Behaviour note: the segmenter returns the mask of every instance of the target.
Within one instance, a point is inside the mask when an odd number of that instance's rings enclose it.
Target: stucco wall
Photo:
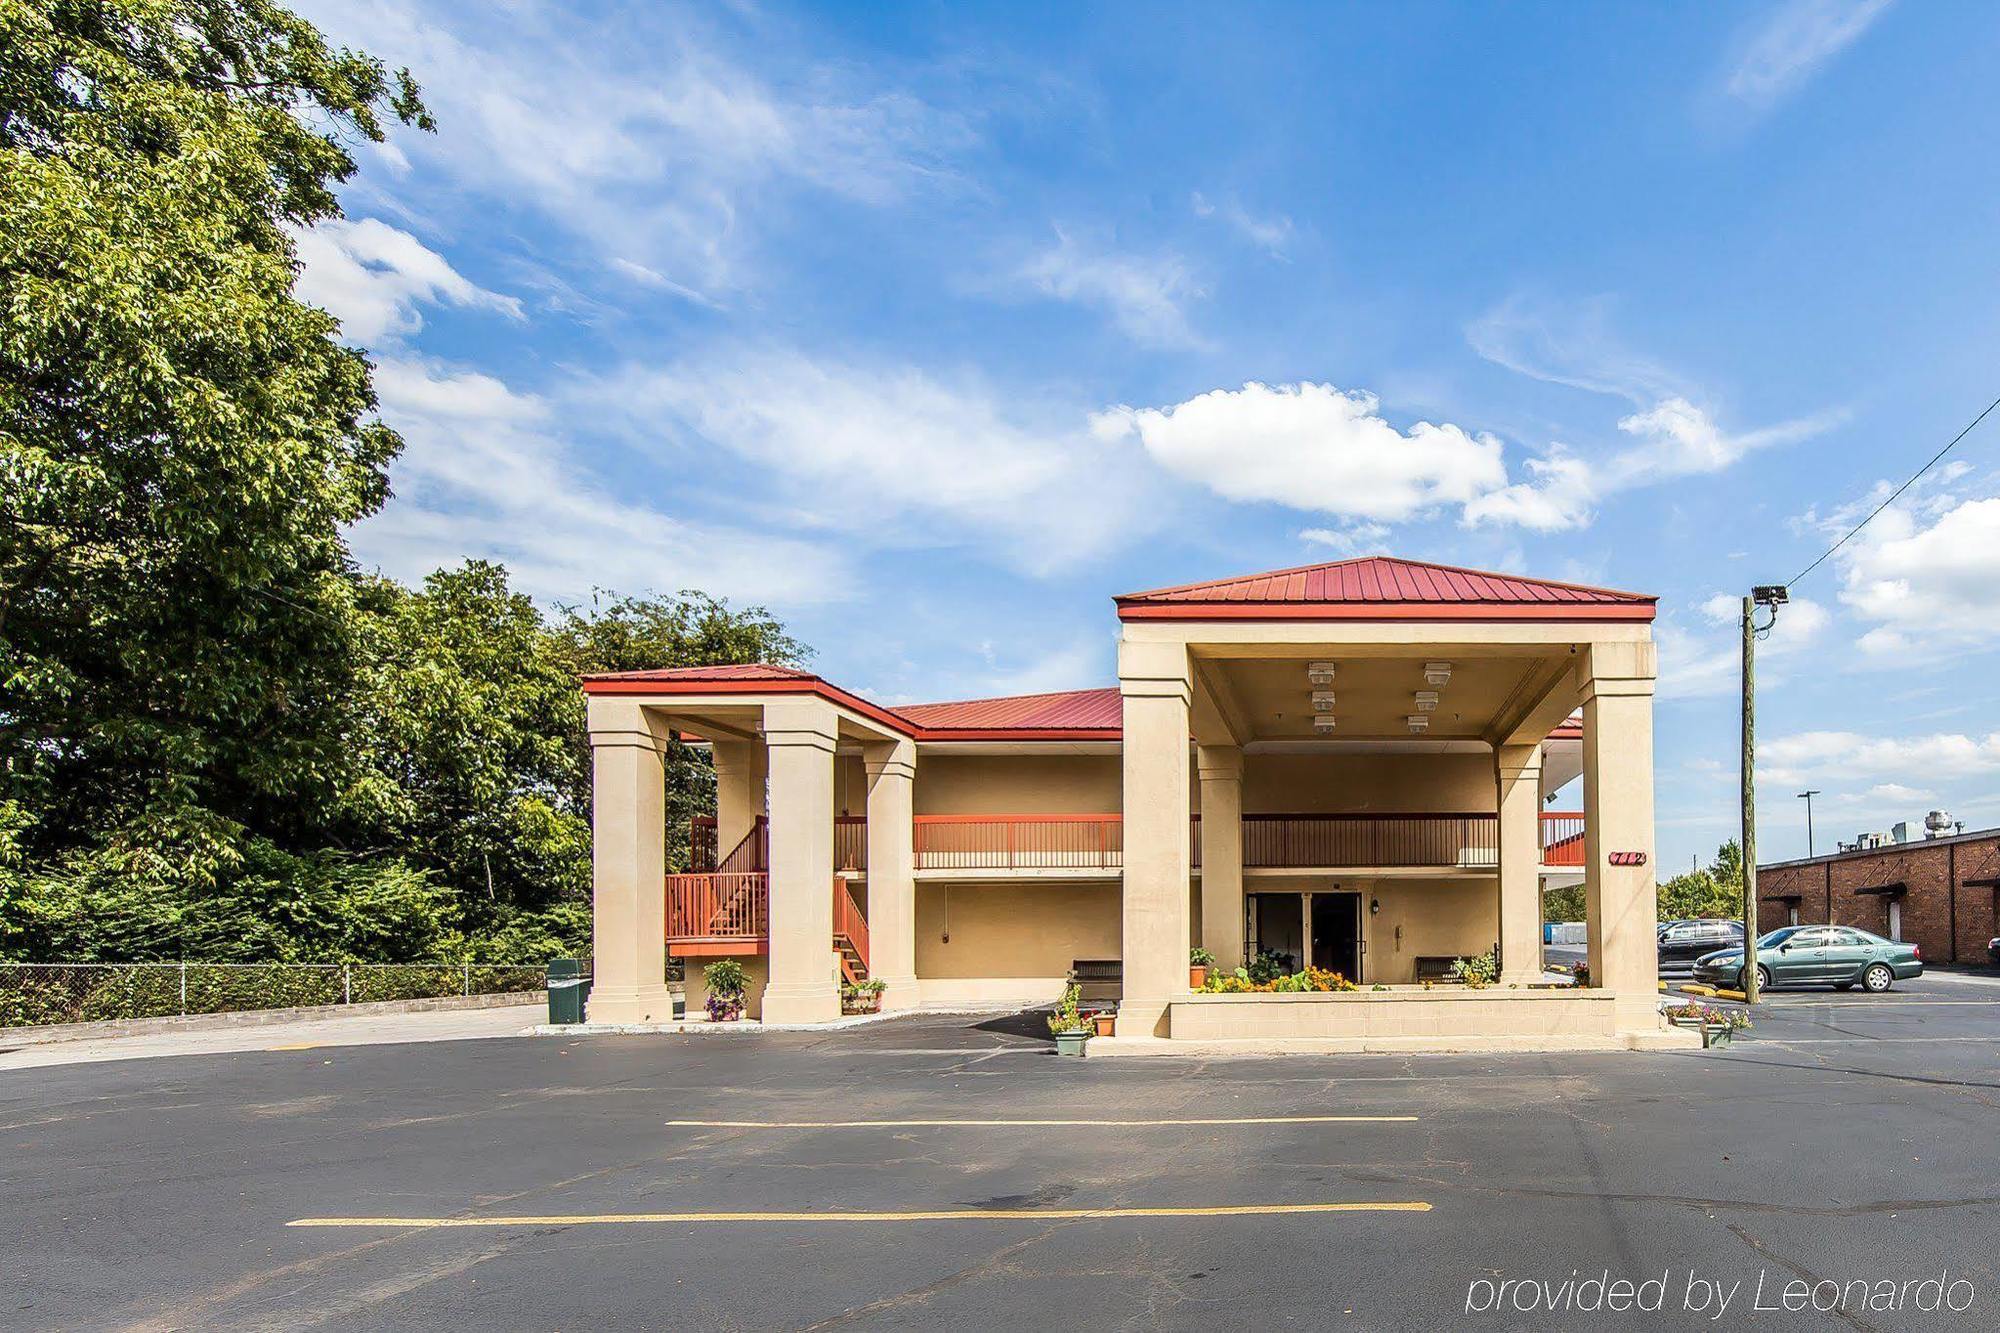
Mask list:
[[[1120,957],[1121,901],[1117,882],[1079,883],[920,883],[917,887],[916,967],[919,978],[1062,978],[1077,959],[1111,959]]]
[[[1498,937],[1498,882],[1495,878],[1354,879],[1305,876],[1257,876],[1246,880],[1246,892],[1348,891],[1361,894],[1363,940],[1366,944],[1361,981],[1365,984],[1413,984],[1418,956],[1476,956],[1492,949]],[[1370,900],[1380,903],[1380,912],[1369,913]]]
[[[1252,754],[1245,757],[1244,813],[1486,813],[1497,809],[1496,781],[1491,755],[1285,754]]]
[[[1013,755],[985,756],[920,754],[914,792],[916,814],[948,814],[1119,813],[1122,808],[1122,769],[1118,755],[1072,754],[1055,755]]]

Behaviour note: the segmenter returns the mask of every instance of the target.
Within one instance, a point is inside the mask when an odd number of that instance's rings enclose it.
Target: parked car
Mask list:
[[[1876,993],[1889,990],[1895,981],[1911,979],[1924,973],[1920,950],[1913,944],[1895,942],[1853,927],[1804,925],[1780,927],[1759,939],[1756,949],[1759,987],[1825,984],[1844,991],[1857,985]],[[1696,960],[1692,975],[1703,984],[1740,988],[1743,977],[1743,953],[1740,947],[1713,952]]]
[[[1658,935],[1658,962],[1663,969],[1689,967],[1697,959],[1706,954],[1732,948],[1740,949],[1744,938],[1743,923],[1733,920],[1688,920],[1668,923]]]
[[[2000,936],[1989,940],[1989,959],[1993,966],[2000,967]]]

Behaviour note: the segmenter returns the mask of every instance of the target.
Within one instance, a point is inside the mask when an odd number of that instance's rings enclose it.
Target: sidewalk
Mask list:
[[[348,1015],[288,1023],[11,1046],[4,1030],[0,1030],[0,1071],[94,1062],[171,1056],[474,1039],[520,1035],[548,1017],[545,1003],[470,1010]]]

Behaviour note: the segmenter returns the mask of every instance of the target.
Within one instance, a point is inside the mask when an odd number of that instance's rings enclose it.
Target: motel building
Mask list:
[[[733,956],[750,972],[749,1017],[787,1026],[836,1020],[841,978],[881,978],[884,1009],[989,1009],[1054,1001],[1072,971],[1116,998],[1116,1035],[1092,1051],[1172,1050],[1175,1042],[1300,1050],[1616,1048],[1679,1042],[1657,1015],[1653,834],[1654,597],[1388,558],[1365,558],[1118,596],[1117,688],[923,705],[880,706],[809,672],[759,665],[640,671],[585,678],[594,769],[594,1024],[672,1022],[666,958],[686,959],[687,1015],[702,1013],[701,965]],[[667,875],[662,749],[678,734],[712,749],[718,813],[697,826],[690,873]],[[1191,989],[1189,959],[1198,945],[1226,971],[1267,950],[1356,980],[1357,992],[1212,994]],[[1541,892],[1546,885],[1586,885],[1589,985],[1548,985],[1541,968]],[[1454,958],[1498,951],[1498,984],[1477,990],[1439,982]],[[1581,797],[1549,806],[1573,782]]]

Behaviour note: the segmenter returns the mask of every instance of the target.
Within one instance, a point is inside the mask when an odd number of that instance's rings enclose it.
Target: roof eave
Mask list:
[[[1598,623],[1650,623],[1657,617],[1654,599],[1620,603],[1377,603],[1181,602],[1130,602],[1120,599],[1116,606],[1120,621],[1228,621],[1232,622],[1375,621],[1459,623],[1471,622]]]

